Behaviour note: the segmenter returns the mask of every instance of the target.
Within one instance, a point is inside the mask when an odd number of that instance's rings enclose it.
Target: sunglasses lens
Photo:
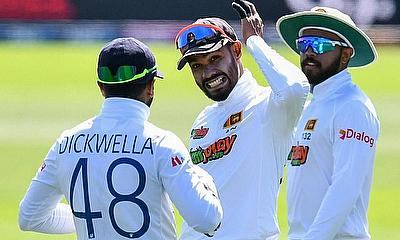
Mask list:
[[[305,53],[309,47],[317,54],[322,54],[331,51],[335,49],[335,45],[332,40],[324,38],[316,37],[302,37],[296,40],[296,46],[300,53]]]
[[[130,79],[134,77],[136,73],[136,69],[135,66],[120,66],[117,71],[117,77],[119,81],[122,81]]]
[[[134,78],[136,73],[136,67],[134,66],[121,66],[119,67],[115,76],[112,75],[111,71],[108,67],[104,66],[105,67],[99,67],[98,70],[98,77],[101,81],[108,82],[120,82]]]
[[[113,75],[111,73],[110,69],[107,67],[99,67],[97,73],[98,71],[98,78],[103,81],[112,81],[113,79]]]
[[[216,36],[216,31],[213,29],[209,27],[203,26],[195,26],[188,29],[187,29],[181,33],[177,40],[177,47],[180,49],[184,47],[190,43],[191,42],[196,42],[200,40],[207,39]]]

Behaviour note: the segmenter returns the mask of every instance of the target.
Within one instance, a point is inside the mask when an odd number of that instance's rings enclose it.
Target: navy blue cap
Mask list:
[[[138,72],[142,72],[146,69],[150,69],[156,66],[156,60],[154,55],[150,49],[145,44],[140,41],[136,39],[131,37],[132,38],[118,38],[106,44],[102,49],[99,55],[98,62],[98,68],[103,67],[108,67],[113,75],[115,74],[120,66],[135,66]],[[156,69],[157,70],[147,74],[143,77],[145,80],[152,79],[154,76],[162,79],[164,76],[160,71]]]

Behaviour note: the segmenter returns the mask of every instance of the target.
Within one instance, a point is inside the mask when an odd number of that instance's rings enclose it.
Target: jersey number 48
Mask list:
[[[109,214],[112,226],[117,233],[127,238],[138,238],[144,235],[148,231],[150,223],[150,217],[149,210],[145,202],[138,198],[137,198],[144,190],[146,182],[146,175],[143,166],[136,160],[129,158],[119,158],[112,162],[112,163],[108,169],[107,174],[107,185],[110,192],[114,198],[110,203],[109,208]],[[93,219],[102,218],[102,212],[92,212],[89,199],[88,182],[87,158],[80,158],[73,172],[70,187],[70,198],[69,200],[73,215],[78,218],[86,219],[87,232],[90,239],[95,238],[93,223]],[[114,212],[116,204],[122,202],[131,202],[137,205],[141,210],[143,214],[143,223],[140,229],[135,232],[128,232],[122,229],[117,225]],[[112,177],[113,171],[119,164],[127,164],[132,166],[137,170],[139,177],[139,181],[137,189],[132,194],[120,194],[115,189],[112,182]],[[80,172],[81,172],[82,176],[85,212],[78,212],[74,210],[73,203],[73,199],[74,191],[77,179]]]

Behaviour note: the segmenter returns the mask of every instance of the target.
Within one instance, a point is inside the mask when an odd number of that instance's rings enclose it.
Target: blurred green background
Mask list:
[[[0,175],[0,227],[1,239],[7,240],[16,239],[76,239],[75,235],[47,235],[20,231],[17,224],[18,205],[36,171],[53,142],[64,129],[70,128],[98,113],[103,100],[97,88],[95,76],[97,57],[103,43],[0,43],[0,67],[1,71],[0,106],[0,158],[3,174]],[[400,116],[398,112],[400,101],[400,82],[399,75],[400,46],[378,46],[379,58],[377,62],[365,68],[351,70],[354,80],[370,97],[374,103],[381,121],[381,133],[378,143],[369,213],[370,231],[373,239],[400,239],[400,187],[400,168],[397,141],[400,134]],[[175,67],[179,55],[172,44],[151,43],[150,46],[157,56],[159,68],[166,74],[165,80],[156,82],[156,96],[152,106],[150,120],[160,127],[172,130],[187,144],[190,129],[192,122],[202,108],[210,102],[196,86],[188,69],[178,72]],[[279,217],[281,229],[281,239],[287,239],[287,227],[285,189],[285,182],[281,190],[279,201]],[[245,51],[243,58],[244,65],[251,70],[260,84],[266,85],[266,81],[251,56]],[[298,57],[284,46],[276,45],[275,49],[298,66]],[[177,214],[177,225],[180,232],[181,219]]]

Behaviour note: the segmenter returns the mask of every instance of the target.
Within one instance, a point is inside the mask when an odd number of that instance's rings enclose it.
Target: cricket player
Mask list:
[[[300,55],[301,66],[310,83],[312,96],[311,100],[307,105],[296,127],[295,142],[288,157],[288,185],[287,194],[289,229],[289,240],[325,240],[370,239],[367,221],[367,213],[372,177],[374,158],[379,131],[379,121],[374,106],[366,94],[352,82],[352,77],[348,70],[349,67],[361,67],[372,63],[377,57],[375,47],[367,35],[355,25],[349,16],[335,9],[324,7],[317,7],[307,11],[284,16],[277,21],[277,29],[285,43]]]
[[[242,16],[243,39],[252,55],[256,60],[268,81],[270,87],[263,87],[258,84],[248,69],[244,68],[241,61],[242,46],[231,26],[225,21],[219,18],[203,18],[185,27],[177,34],[176,43],[183,57],[178,62],[179,71],[187,63],[191,69],[195,82],[205,95],[216,102],[200,113],[192,126],[189,146],[193,163],[204,169],[213,176],[220,196],[224,214],[220,228],[212,239],[236,240],[251,239],[256,240],[279,239],[279,231],[276,210],[277,198],[285,161],[294,127],[301,113],[309,89],[306,78],[300,69],[282,57],[266,44],[262,37],[262,21],[253,5],[245,1],[236,1],[234,6]],[[207,239],[204,235],[197,233],[190,228],[190,224],[186,222],[183,226],[181,239]]]
[[[155,58],[148,47],[134,38],[118,38],[105,45],[98,58],[98,85],[105,99],[101,112],[96,116],[63,133],[52,146],[42,166],[34,178],[20,206],[19,223],[21,229],[46,233],[71,233],[76,231],[78,239],[98,239],[102,240],[133,239],[145,239],[152,240],[177,239],[172,201],[191,228],[203,235],[212,236],[219,225],[222,217],[222,209],[213,180],[206,172],[191,163],[189,154],[184,145],[173,133],[159,128],[148,122],[150,106],[154,95],[155,77],[163,78],[162,74],[158,71]],[[64,195],[69,205],[59,202]]]

